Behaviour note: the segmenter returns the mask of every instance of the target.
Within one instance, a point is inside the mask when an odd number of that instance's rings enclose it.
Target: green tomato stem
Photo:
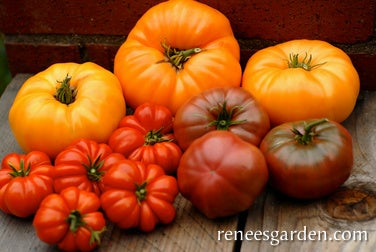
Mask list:
[[[183,68],[183,64],[190,58],[195,54],[199,53],[203,50],[200,48],[194,48],[183,50],[175,48],[173,48],[164,42],[161,43],[166,59],[163,60],[156,63],[170,63],[177,70],[182,70]]]
[[[137,199],[139,203],[144,200],[146,199],[147,193],[146,187],[148,183],[146,182],[148,181],[146,181],[139,185],[138,184],[134,185],[136,186],[136,190],[135,192]]]
[[[211,109],[211,111],[215,110],[219,111],[216,120],[213,121],[208,124],[209,127],[214,126],[215,126],[217,130],[227,130],[231,127],[230,126],[239,124],[244,123],[247,121],[245,120],[232,120],[234,116],[242,110],[242,106],[235,106],[230,109],[227,109],[227,103],[225,100],[223,103]]]
[[[306,54],[302,61],[299,61],[299,54],[295,54],[291,53],[289,56],[288,64],[288,68],[301,68],[307,71],[311,71],[314,68],[322,65],[326,63],[326,62],[321,63],[313,65],[312,64],[312,56],[310,53],[309,58],[307,58],[308,56],[307,52]]]
[[[18,171],[17,169],[14,165],[9,162],[8,164],[12,171],[12,172],[7,173],[13,177],[24,177],[28,176],[31,170],[31,166],[30,162],[25,170],[25,166],[24,161],[22,158],[20,161],[20,166]]]
[[[147,145],[153,145],[157,143],[164,142],[172,142],[173,140],[174,139],[164,138],[162,131],[163,128],[161,128],[157,130],[152,130],[148,132],[145,136],[144,141],[145,139],[144,144]]]
[[[57,88],[55,96],[55,99],[64,104],[68,105],[74,102],[75,100],[76,93],[76,89],[70,86],[70,81],[72,77],[67,74],[67,75],[63,81],[58,81],[59,84],[60,82],[60,86]]]
[[[319,125],[324,123],[328,122],[328,119],[324,118],[324,119],[315,120],[305,125],[304,130],[304,131],[302,134],[298,129],[294,128],[293,127],[292,131],[295,135],[295,139],[299,144],[306,145],[310,144],[312,142],[313,138],[316,134],[314,131],[314,128]]]

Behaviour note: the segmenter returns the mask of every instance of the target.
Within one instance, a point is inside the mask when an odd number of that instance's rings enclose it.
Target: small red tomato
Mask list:
[[[270,184],[279,191],[289,196],[304,199],[309,199],[323,197],[333,192],[346,181],[350,175],[353,164],[353,155],[352,138],[349,132],[340,124],[334,121],[311,119],[313,120],[291,122],[282,124],[274,128],[266,135],[261,144],[260,148],[264,155],[268,164],[270,177]]]
[[[167,107],[150,103],[145,103],[137,107],[133,115],[125,116],[120,123],[118,129],[115,130],[110,137],[108,143],[111,148],[116,152],[122,153],[128,159],[137,161],[141,161],[147,164],[156,164],[161,166],[167,174],[175,173],[182,153],[181,149],[174,141],[174,135],[172,134],[173,116]]]
[[[55,193],[48,196],[44,199],[35,215],[33,222],[37,235],[42,241],[52,245],[57,245],[58,248],[64,251],[90,251],[97,247],[100,243],[101,239],[101,234],[105,231],[106,223],[103,213],[99,211],[100,205],[100,201],[98,197],[95,193],[81,190],[76,187],[68,187],[57,194]]]
[[[160,166],[153,164],[145,164],[139,161],[123,160],[114,165],[105,175],[103,179],[104,183],[105,189],[100,198],[102,207],[108,219],[120,227],[124,229],[135,227],[145,232],[152,231],[158,223],[167,224],[171,223],[175,217],[176,211],[173,203],[178,193],[178,189],[176,179],[172,176],[166,175]]]
[[[77,139],[56,156],[55,163],[55,171],[54,188],[56,192],[60,192],[64,189],[71,186],[75,186],[80,189],[95,192],[98,196],[101,192],[102,188],[102,178],[104,174],[112,165],[120,160],[125,159],[124,156],[119,153],[114,153],[108,145],[103,143],[98,143],[88,139]]]
[[[54,170],[49,157],[46,153],[38,151],[32,151],[27,154],[10,153],[3,158],[0,171],[0,209],[6,213],[12,214],[19,217],[27,217],[33,215],[38,208],[40,203],[45,197],[53,192],[53,182]]]
[[[209,218],[225,217],[236,214],[249,208],[257,197],[263,191],[268,179],[268,171],[264,157],[261,152],[256,146],[245,141],[236,135],[228,131],[223,131],[217,130],[208,133],[194,141],[188,148],[183,155],[177,171],[177,177],[180,193],[186,198],[191,201],[194,206]]]

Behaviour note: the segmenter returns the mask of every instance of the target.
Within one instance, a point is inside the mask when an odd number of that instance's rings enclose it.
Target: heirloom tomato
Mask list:
[[[245,141],[233,133],[226,131],[211,131],[194,141],[183,154],[177,172],[177,180],[180,193],[191,202],[200,211],[209,218],[213,218],[224,217],[236,214],[249,208],[253,203],[256,198],[260,195],[266,184],[268,179],[268,171],[264,157],[260,150],[256,146]]]
[[[135,227],[145,232],[152,231],[158,223],[167,224],[171,223],[175,217],[176,211],[173,204],[178,192],[177,183],[175,177],[166,175],[160,166],[153,164],[147,165],[139,161],[123,160],[114,165],[105,175],[103,179],[104,180],[105,190],[100,197],[101,201],[101,205],[108,219],[117,225],[121,228],[126,229]]]
[[[100,205],[100,201],[98,197],[95,193],[81,190],[76,187],[69,187],[58,193],[51,194],[44,199],[34,217],[33,223],[37,236],[44,242],[52,245],[56,245],[61,251],[90,251],[97,247],[100,243],[102,234],[105,230],[106,222],[102,212],[99,211]]]
[[[268,165],[270,178],[269,181],[271,185],[279,191],[291,197],[306,199],[323,197],[333,192],[345,182],[349,176],[351,172],[353,164],[353,155],[352,138],[349,132],[339,123],[325,119],[313,119],[305,121],[297,121],[282,124],[272,129],[264,138],[260,146],[261,151],[263,152]]]
[[[240,55],[239,45],[233,33],[229,20],[217,10],[205,4],[190,0],[173,0],[160,3],[149,9],[139,20],[127,36],[126,40],[117,51],[114,62],[114,73],[118,77],[123,88],[123,92],[127,102],[132,107],[136,107],[147,101],[153,102],[168,107],[174,115],[179,106],[190,97],[211,87],[220,86],[240,86],[242,71],[239,61]]]
[[[77,138],[88,138],[100,142],[106,142],[109,136],[125,114],[125,102],[119,82],[115,75],[94,63],[87,62],[83,64],[69,63],[57,63],[29,78],[19,90],[9,113],[9,123],[15,137],[22,149],[26,152],[37,150],[45,152],[53,158],[64,148]]]
[[[55,192],[59,193],[64,189],[71,186],[75,186],[82,190],[91,191],[99,195],[103,189],[102,180],[104,174],[112,165],[120,160],[125,159],[123,155],[119,153],[114,153],[110,147],[106,144],[97,142],[87,139],[77,139],[58,154],[55,160],[55,173],[54,186]]]
[[[126,115],[121,121],[118,128],[111,135],[108,142],[109,146],[116,152],[123,154],[128,159],[141,161],[147,164],[155,163],[159,165],[164,169],[166,173],[171,174],[176,171],[182,152],[179,146],[174,141],[174,135],[172,134],[173,116],[167,107],[150,103],[144,103],[136,108],[133,115]]]
[[[53,182],[54,170],[49,157],[47,154],[39,151],[32,151],[27,154],[8,153],[2,160],[0,172],[0,209],[6,213],[12,214],[18,217],[28,217],[34,214],[37,210],[41,202],[45,197],[53,192]]]
[[[184,150],[196,139],[210,131],[217,130],[227,130],[239,136],[244,140],[253,144],[258,145],[270,128],[269,118],[266,112],[250,93],[239,87],[220,87],[207,90],[191,98],[180,107],[175,115],[174,126],[174,135],[180,147]]]
[[[352,112],[356,103],[360,87],[359,76],[348,55],[340,49],[326,42],[317,40],[307,40],[301,39],[282,43],[260,50],[250,57],[243,72],[242,87],[249,91],[262,105],[266,110],[274,126],[286,122],[316,118],[327,118],[339,122],[345,120]]]

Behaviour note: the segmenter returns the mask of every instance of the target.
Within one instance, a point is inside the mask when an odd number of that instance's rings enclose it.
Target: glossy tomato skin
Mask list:
[[[239,87],[220,87],[207,90],[191,98],[180,107],[175,115],[174,126],[174,135],[180,147],[184,150],[196,139],[211,131],[219,129],[227,130],[237,135],[247,142],[254,144],[258,146],[262,139],[270,128],[269,118],[266,112],[263,108],[254,98],[249,92]]]
[[[32,150],[38,150],[47,153],[51,158],[55,158],[57,154],[74,140],[78,138],[88,138],[98,142],[106,142],[111,134],[125,114],[125,102],[119,81],[113,73],[93,63],[88,62],[83,64],[71,63],[57,63],[29,78],[22,86],[18,92],[9,113],[10,126],[18,143],[26,153]],[[57,91],[67,77],[71,77],[69,83],[75,98],[68,104],[63,103],[57,99]]]
[[[191,201],[196,208],[209,218],[215,218],[224,217],[236,214],[249,208],[257,197],[260,195],[266,184],[268,179],[268,171],[264,157],[260,150],[254,145],[244,141],[236,135],[227,131],[211,131],[193,142],[183,154],[177,173],[178,184],[180,193],[186,198]]]
[[[0,208],[3,212],[17,216],[22,218],[31,216],[36,212],[41,202],[45,197],[53,192],[53,187],[54,169],[51,163],[49,156],[43,152],[37,151],[33,151],[26,154],[9,153],[2,160],[0,172]]]
[[[113,152],[111,148],[106,143],[98,143],[92,140],[80,138],[74,141],[62,151],[57,156],[55,160],[55,169],[54,190],[58,193],[64,189],[71,186],[75,186],[82,190],[90,191],[100,195],[103,189],[102,180],[104,174],[112,165],[121,160],[126,159],[122,154]]]
[[[138,161],[127,160],[123,160],[114,165],[104,176],[105,191],[100,198],[102,207],[108,219],[123,229],[133,228],[137,228],[142,231],[149,232],[153,230],[158,223],[169,224],[174,220],[176,213],[173,203],[178,193],[177,183],[175,177],[166,175],[160,166],[153,164],[147,165]]]
[[[260,146],[261,151],[263,152],[268,164],[270,178],[269,181],[271,185],[279,191],[291,197],[303,199],[310,199],[323,197],[333,192],[345,182],[350,175],[353,164],[353,157],[352,138],[349,132],[339,123],[332,121],[322,123],[313,128],[312,132],[314,135],[310,144],[302,144],[296,140],[296,135],[292,131],[293,127],[303,134],[305,125],[318,120],[313,120],[299,121],[287,123],[275,127],[264,138]]]
[[[148,101],[167,106],[174,115],[178,107],[191,96],[214,86],[240,86],[242,70],[239,62],[240,54],[239,44],[235,38],[229,21],[222,13],[198,1],[173,0],[160,3],[148,10],[138,21],[128,35],[126,40],[119,49],[114,59],[114,72],[121,82],[127,103],[134,108]],[[198,47],[200,51],[189,56],[179,69],[166,61],[166,55],[163,43],[173,51],[174,49],[181,50],[190,50]]]
[[[250,57],[244,70],[242,80],[242,87],[252,93],[267,111],[273,126],[287,122],[324,117],[341,123],[350,115],[354,108],[359,93],[360,85],[359,76],[348,55],[340,49],[326,42],[318,40],[311,40],[299,39],[285,42],[260,50]],[[288,66],[292,54],[298,54],[299,62],[303,62],[304,57],[307,63],[312,55],[309,65],[313,66],[311,70],[304,69],[305,66],[293,68]]]
[[[33,221],[33,225],[36,231],[37,235],[42,241],[52,245],[56,245],[61,251],[91,251],[99,245],[101,235],[105,229],[106,223],[104,216],[99,210],[100,206],[100,202],[98,197],[95,193],[81,190],[76,187],[68,187],[58,194],[54,193],[46,197],[42,202],[40,207],[36,213]]]
[[[171,174],[175,173],[182,153],[182,151],[175,141],[172,131],[173,123],[174,118],[167,107],[148,102],[139,106],[135,109],[134,114],[125,116],[120,122],[118,127],[111,135],[109,139],[108,144],[114,152],[120,153],[130,160],[141,161],[147,164],[156,164],[161,166],[167,174]]]

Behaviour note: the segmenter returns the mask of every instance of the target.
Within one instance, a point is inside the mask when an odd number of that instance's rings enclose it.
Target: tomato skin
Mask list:
[[[167,224],[171,223],[175,217],[176,213],[173,203],[178,193],[178,189],[176,179],[172,176],[166,175],[160,166],[153,164],[147,165],[138,161],[126,160],[122,160],[116,164],[105,174],[104,179],[105,190],[100,197],[102,207],[108,219],[122,229],[126,229],[135,227],[145,232],[149,232],[153,230],[158,223]]]
[[[102,180],[104,173],[115,163],[126,158],[122,154],[113,152],[111,148],[106,144],[97,142],[87,139],[80,138],[74,141],[62,151],[57,156],[55,160],[55,169],[54,190],[58,193],[64,189],[71,186],[75,186],[82,190],[90,191],[96,193],[98,196],[102,191],[103,187]]]
[[[120,153],[130,160],[141,161],[147,164],[156,164],[161,166],[167,174],[171,174],[175,173],[183,150],[174,142],[174,135],[172,134],[173,116],[167,107],[151,103],[144,103],[136,108],[133,115],[127,115],[120,121],[119,126],[111,135],[109,139],[108,144],[114,152]]]
[[[121,46],[116,54],[114,62],[114,73],[119,79],[123,87],[123,92],[128,104],[134,108],[148,101],[166,106],[174,114],[184,101],[190,97],[214,86],[240,86],[242,70],[239,62],[240,54],[240,47],[233,33],[229,20],[217,10],[197,1],[174,0],[160,3],[148,10],[138,21],[128,35],[126,40]],[[172,48],[183,50],[188,50],[200,47],[200,52],[191,55],[183,65],[178,69],[166,61],[166,55],[163,43]]]
[[[2,160],[0,172],[0,208],[3,212],[23,218],[33,215],[37,210],[41,202],[45,197],[53,192],[53,186],[54,170],[48,155],[43,152],[37,151],[33,151],[26,154],[9,153]],[[9,173],[13,173],[17,172],[18,174],[13,176]]]
[[[266,135],[260,146],[261,151],[263,152],[268,164],[270,177],[269,181],[271,185],[279,191],[291,197],[303,199],[310,199],[323,197],[333,192],[345,182],[350,175],[353,164],[353,157],[352,138],[349,132],[339,123],[332,121],[325,122],[314,127],[312,131],[314,135],[311,142],[307,144],[301,144],[295,139],[296,135],[291,131],[294,127],[303,134],[305,125],[318,121],[313,119],[312,120],[300,121],[286,123],[275,127]]]
[[[207,90],[191,98],[179,108],[175,116],[174,125],[174,135],[180,147],[184,150],[196,139],[209,132],[215,130],[221,127],[220,122],[226,122],[226,126],[227,130],[239,136],[244,140],[258,146],[262,139],[270,128],[269,118],[266,112],[263,108],[254,98],[249,92],[239,87],[221,87]],[[225,108],[225,114],[220,112],[224,112],[221,108]],[[212,122],[218,122],[215,126]]]
[[[338,122],[342,122],[350,115],[354,108],[359,93],[360,85],[359,76],[348,55],[340,49],[326,42],[318,40],[312,40],[298,39],[279,44],[260,50],[251,56],[244,70],[242,80],[242,87],[254,95],[257,101],[259,101],[268,113],[273,126],[292,121],[305,120],[313,118],[327,118]],[[312,55],[311,66],[317,65],[308,71],[300,67],[290,69],[288,65],[291,54],[297,54],[301,62],[305,56],[307,62]]]
[[[52,159],[75,139],[80,138],[88,138],[98,142],[105,142],[125,114],[125,102],[119,81],[113,73],[91,62],[82,64],[72,63],[57,63],[29,78],[20,88],[9,112],[9,123],[15,137],[20,146],[26,153],[32,150],[38,150],[47,153]],[[67,75],[71,77],[69,86],[75,90],[75,100],[67,105],[59,101],[55,96],[62,81],[66,79]]]
[[[52,245],[57,245],[60,250],[67,251],[90,251],[97,247],[100,242],[100,235],[105,230],[106,222],[104,216],[99,210],[100,206],[100,202],[98,197],[95,193],[81,190],[76,187],[68,187],[58,194],[54,193],[46,197],[42,202],[40,207],[36,213],[33,221],[33,225],[36,231],[37,235],[42,241]],[[76,225],[73,225],[73,230],[70,224],[73,220],[72,215],[76,218]]]
[[[227,131],[211,131],[193,142],[183,154],[177,173],[177,179],[180,193],[186,198],[191,201],[193,205],[207,217],[211,219],[233,215],[245,210],[251,206],[254,201],[264,188],[268,179],[268,171],[265,160],[260,150],[254,145],[246,142],[236,135]]]

